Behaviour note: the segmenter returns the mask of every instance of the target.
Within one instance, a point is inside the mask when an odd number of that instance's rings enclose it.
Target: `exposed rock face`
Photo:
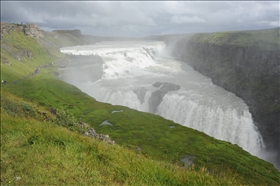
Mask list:
[[[32,56],[32,52],[31,52],[26,49],[19,49],[18,48],[19,52],[15,54],[12,54],[13,57],[19,61],[22,61],[22,59],[28,57],[26,58],[31,58]]]
[[[180,89],[180,86],[178,85],[166,82],[162,83],[161,82],[157,82],[152,85],[155,87],[159,87],[161,86],[160,90],[165,93],[169,92],[170,91],[176,91]]]
[[[139,100],[142,104],[144,102],[145,94],[146,96],[147,89],[143,87],[140,88],[133,91],[136,95],[137,94],[138,101]]]
[[[161,102],[165,94],[166,94],[170,91],[176,91],[180,89],[180,87],[181,86],[166,82],[162,83],[161,82],[157,82],[152,85],[155,87],[160,87],[160,88],[152,93],[149,99],[149,112],[154,113],[155,113],[157,108]]]
[[[30,36],[34,38],[41,38],[45,37],[43,33],[39,28],[37,25],[32,23],[33,24],[28,24],[24,25],[23,30],[25,35]]]
[[[213,43],[208,41],[200,42],[190,39],[186,39],[178,42],[173,54],[181,60],[185,61],[195,69],[204,75],[211,78],[214,83],[234,93],[243,99],[249,107],[250,111],[252,114],[254,121],[262,135],[266,146],[268,150],[276,150],[278,153],[278,164],[280,164],[280,81],[280,49],[272,43],[268,42],[264,48],[257,45],[239,46],[240,45],[221,44]]]
[[[109,144],[115,144],[115,142],[111,140],[108,134],[97,134],[95,130],[92,128],[90,128],[88,132],[85,132],[85,135],[99,140]]]
[[[155,113],[157,108],[160,104],[162,100],[162,99],[166,93],[165,93],[160,90],[155,90],[157,91],[154,91],[151,95],[149,99],[149,112],[154,113]]]
[[[148,102],[149,108],[149,112],[154,113],[156,113],[157,108],[160,104],[161,103],[164,96],[166,94],[170,91],[176,91],[180,89],[180,86],[178,85],[166,82],[162,83],[163,82],[157,82],[152,85],[154,87],[158,89],[154,91],[149,98]],[[132,91],[136,94],[138,99],[141,103],[141,104],[144,103],[145,99],[145,96],[148,90],[147,88],[143,87],[142,87]]]
[[[4,33],[8,33],[9,34],[13,31],[22,31],[24,26],[23,24],[19,24],[7,23],[1,23],[1,39],[3,39],[4,35]]]

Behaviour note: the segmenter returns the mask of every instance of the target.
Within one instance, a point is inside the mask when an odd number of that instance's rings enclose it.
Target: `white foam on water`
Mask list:
[[[264,147],[262,138],[253,122],[253,120],[247,105],[238,97],[220,87],[213,85],[210,79],[200,74],[184,63],[168,58],[162,58],[158,55],[163,51],[165,44],[162,42],[156,42],[139,41],[135,42],[103,42],[93,45],[70,47],[61,48],[61,52],[76,55],[99,55],[104,61],[102,68],[103,73],[102,78],[97,81],[93,82],[89,79],[87,82],[77,83],[72,82],[76,86],[99,101],[110,103],[116,105],[122,105],[145,112],[149,112],[149,100],[153,92],[158,89],[151,85],[156,82],[169,82],[181,86],[180,91],[171,91],[164,95],[155,113],[172,120],[183,125],[203,132],[218,139],[227,141],[238,145],[252,154],[262,158],[262,152]],[[145,88],[145,92],[143,102],[139,100],[135,91],[140,88]]]

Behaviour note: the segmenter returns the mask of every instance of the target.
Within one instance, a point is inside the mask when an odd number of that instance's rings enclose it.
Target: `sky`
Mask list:
[[[35,23],[43,30],[49,31],[61,29],[66,30],[79,29],[83,34],[87,34],[99,36],[124,37],[140,37],[154,35],[179,34],[190,33],[212,32],[242,30],[253,30],[279,27],[280,11],[279,1],[246,1],[156,1],[67,1],[1,1],[1,22],[28,23]]]

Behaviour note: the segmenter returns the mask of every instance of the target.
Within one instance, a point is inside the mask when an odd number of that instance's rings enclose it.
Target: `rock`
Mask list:
[[[34,38],[41,38],[39,37],[43,38],[45,37],[43,33],[38,27],[36,24],[32,23],[33,24],[26,24],[23,28],[24,34],[28,36],[30,36]]]
[[[90,127],[89,124],[85,123],[81,121],[77,122],[80,124],[81,128],[82,128],[86,129]]]
[[[137,95],[138,100],[141,102],[141,105],[144,101],[147,90],[146,88],[142,87],[140,88],[139,88],[135,90],[132,91]]]
[[[279,28],[273,29],[261,32],[263,35],[256,36],[257,32],[252,33],[248,32],[245,34],[252,34],[247,38],[254,37],[250,42],[240,45],[232,43],[223,43],[215,42],[215,37],[210,37],[203,42],[198,41],[199,35],[195,35],[189,39],[180,39],[174,47],[174,51],[172,55],[176,56],[181,61],[185,61],[197,71],[210,78],[214,84],[218,85],[242,98],[249,107],[250,112],[256,125],[262,136],[267,150],[276,151],[277,155],[278,166],[280,167],[280,111],[279,103],[274,100],[280,100],[280,59],[280,50],[279,45],[265,39],[264,34],[268,34],[268,38],[275,38],[275,41],[279,40]],[[237,33],[231,33],[232,36]]]
[[[23,24],[19,24],[7,23],[2,23],[1,21],[1,39],[5,38],[4,37],[4,33],[10,34],[12,31],[22,31],[23,29],[24,24],[23,26]]]
[[[89,135],[94,136],[92,137],[96,137],[97,133],[96,132],[93,128],[90,128],[89,132],[88,130]]]
[[[92,128],[90,128],[90,130],[86,132],[85,131],[85,135],[99,140],[104,142],[108,144],[115,144],[115,141],[111,140],[108,134],[97,134],[95,130]]]
[[[157,90],[153,92],[150,97],[148,102],[149,104],[149,112],[154,113],[155,113],[157,108],[161,102],[163,97],[166,94],[160,90]]]
[[[11,65],[8,59],[3,59],[3,63],[9,66],[11,66]]]
[[[161,82],[157,82],[152,85],[155,87],[160,87],[160,89],[153,92],[150,97],[149,100],[149,112],[154,113],[155,113],[157,108],[160,104],[164,96],[164,95],[170,91],[176,91],[180,89],[180,86],[178,85],[166,82],[162,83]]]
[[[48,108],[49,112],[54,115],[58,114],[56,112],[58,111],[54,108]]]
[[[152,85],[155,87],[159,87],[164,83],[158,82],[157,82]]]
[[[172,91],[176,91],[180,89],[180,86],[178,85],[166,82],[165,82],[161,85],[163,86],[159,89],[162,91],[168,93],[166,92]]]
[[[187,155],[181,159],[181,161],[184,165],[185,166],[189,166],[193,164],[193,160],[197,158],[194,156]]]

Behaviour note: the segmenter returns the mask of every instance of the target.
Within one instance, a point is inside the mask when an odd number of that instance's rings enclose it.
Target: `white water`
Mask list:
[[[69,77],[63,80],[73,84],[99,101],[106,102],[117,105],[122,105],[145,112],[149,112],[149,100],[153,91],[160,89],[151,85],[156,82],[168,82],[181,86],[180,90],[176,91],[170,91],[164,95],[155,112],[157,114],[188,127],[196,129],[216,138],[236,144],[252,154],[262,158],[263,141],[252,119],[247,106],[242,100],[231,93],[217,86],[213,85],[210,79],[200,74],[184,63],[174,60],[168,56],[163,56],[165,44],[160,42],[137,41],[139,42],[103,42],[93,45],[69,47],[62,48],[60,52],[76,55],[98,55],[103,58],[104,63],[99,67],[102,72],[102,77],[96,81],[89,78],[86,82],[78,82],[75,76],[75,81]],[[147,89],[142,95],[143,100],[139,99],[134,91],[141,88]],[[137,94],[141,97],[140,93]]]

